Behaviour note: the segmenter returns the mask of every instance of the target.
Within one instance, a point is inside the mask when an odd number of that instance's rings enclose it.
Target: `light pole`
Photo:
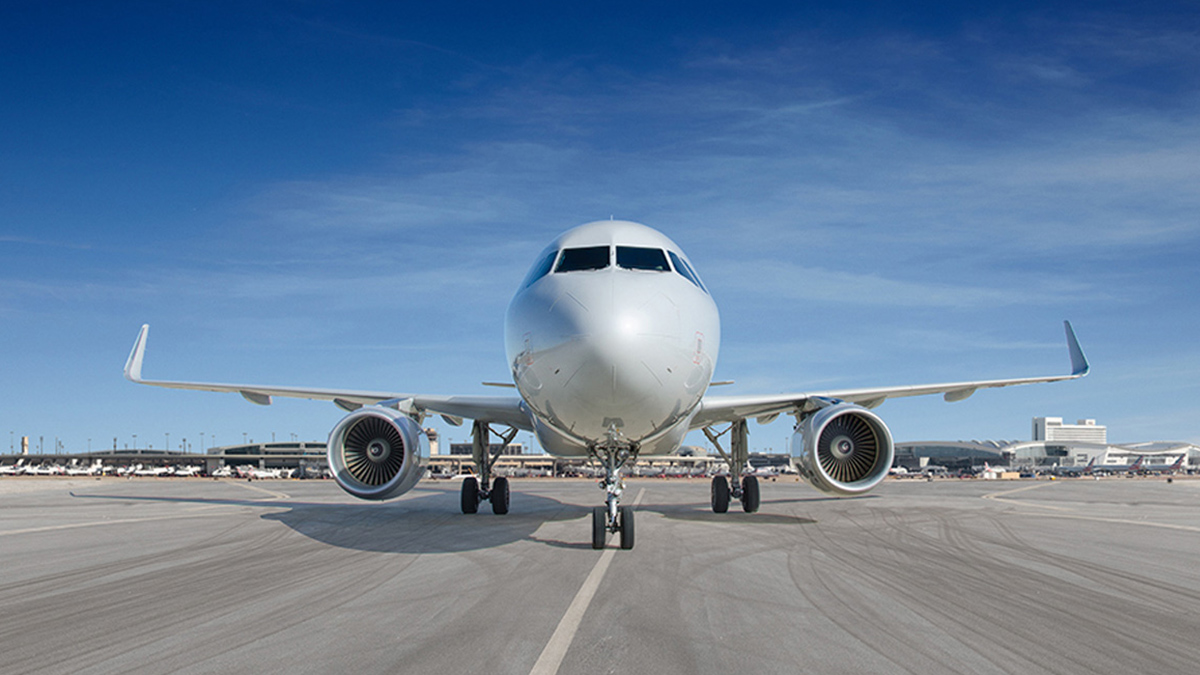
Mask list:
[[[137,434],[132,434],[134,447],[135,452],[137,449]]]
[[[202,453],[206,452],[205,443],[204,441],[205,433],[206,432],[200,432],[201,440],[201,451]]]
[[[164,450],[168,452],[170,451],[169,435],[170,436],[169,432],[166,432],[165,437],[166,445],[165,443]]]

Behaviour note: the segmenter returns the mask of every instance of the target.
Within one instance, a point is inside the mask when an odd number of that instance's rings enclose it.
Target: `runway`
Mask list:
[[[424,482],[405,497],[379,504],[356,501],[330,481],[227,481],[192,479],[17,479],[0,479],[0,659],[5,673],[320,673],[899,673],[1193,673],[1200,658],[1200,481],[1155,479],[1045,482],[888,481],[865,499],[832,499],[790,479],[764,483],[761,513],[712,514],[707,481],[630,480],[626,496],[638,500],[636,549],[595,551],[590,548],[590,510],[604,495],[591,480],[516,479],[509,516],[458,513],[458,483]]]

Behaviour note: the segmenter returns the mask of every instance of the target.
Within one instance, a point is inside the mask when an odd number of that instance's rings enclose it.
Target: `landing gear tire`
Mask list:
[[[606,507],[598,506],[593,508],[592,517],[592,548],[598,550],[605,548],[607,536],[608,515],[608,511]]]
[[[714,476],[712,480],[711,491],[711,502],[713,513],[724,513],[728,511],[730,499],[730,490],[727,478],[723,476]]]
[[[508,481],[506,477],[499,477],[494,480],[490,498],[493,513],[499,515],[507,514],[509,510],[510,494]]]
[[[753,513],[758,511],[760,504],[760,493],[758,480],[756,476],[744,476],[742,483],[742,492],[741,501],[744,511],[748,513]]]
[[[479,488],[478,481],[474,476],[463,479],[461,490],[461,509],[464,514],[472,514],[477,513],[479,504]]]
[[[629,550],[633,548],[635,539],[634,514],[633,508],[629,506],[619,506],[620,530],[620,547],[624,550]]]

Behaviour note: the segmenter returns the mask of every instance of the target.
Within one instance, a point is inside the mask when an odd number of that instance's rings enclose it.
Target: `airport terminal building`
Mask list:
[[[1032,420],[1032,438],[1028,441],[933,441],[900,443],[896,445],[895,466],[901,466],[911,471],[920,470],[928,466],[939,466],[953,471],[977,467],[986,463],[993,465],[1035,470],[1051,469],[1057,467],[1082,467],[1092,463],[1095,468],[1131,466],[1140,458],[1147,469],[1171,466],[1182,457],[1181,470],[1200,466],[1200,447],[1187,442],[1156,442],[1125,444],[1110,444],[1107,439],[1107,429],[1092,419],[1078,420],[1076,424],[1065,424],[1061,417],[1037,417]]]

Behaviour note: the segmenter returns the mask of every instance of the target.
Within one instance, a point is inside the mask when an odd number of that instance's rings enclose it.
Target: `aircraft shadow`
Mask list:
[[[812,518],[791,515],[759,512],[755,513],[745,513],[737,503],[731,504],[729,512],[721,514],[714,513],[708,503],[690,503],[686,504],[654,505],[641,505],[639,510],[657,513],[668,519],[693,522],[734,523],[742,523],[758,525],[793,525],[814,524],[819,522]]]
[[[274,509],[259,516],[263,520],[279,522],[301,535],[328,545],[358,551],[393,553],[451,553],[493,548],[523,540],[528,540],[559,548],[590,549],[590,529],[580,527],[580,542],[568,542],[538,538],[533,535],[545,522],[583,519],[592,512],[589,507],[565,503],[546,497],[512,492],[510,513],[503,516],[493,514],[488,503],[482,503],[478,514],[461,514],[458,492],[431,491],[392,502],[335,503],[305,502],[288,499],[257,499],[85,494],[70,493],[72,497],[83,499],[249,507]]]

